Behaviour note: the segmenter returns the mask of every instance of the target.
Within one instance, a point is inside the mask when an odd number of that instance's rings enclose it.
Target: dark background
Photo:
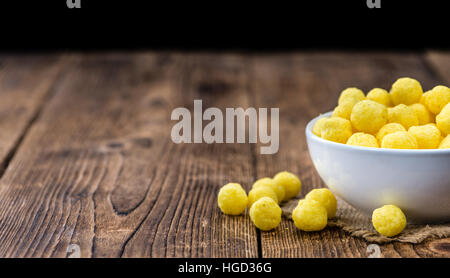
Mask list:
[[[81,0],[82,9],[67,9],[66,0],[16,0],[0,4],[1,49],[7,51],[97,50],[114,49],[171,49],[194,50],[231,50],[252,51],[312,49],[341,49],[418,50],[428,48],[447,48],[449,33],[448,4],[444,1],[430,0],[426,1],[382,0],[382,9],[368,9],[365,0],[267,1],[185,1],[93,0]]]

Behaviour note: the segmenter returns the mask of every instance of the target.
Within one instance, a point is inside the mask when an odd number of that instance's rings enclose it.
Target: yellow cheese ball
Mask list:
[[[328,219],[335,217],[337,208],[337,201],[335,197],[330,190],[325,188],[320,188],[322,189],[314,189],[309,192],[305,197],[305,200],[313,200],[319,202],[326,210]]]
[[[430,95],[431,91],[432,90],[425,92],[424,92],[421,98],[419,103],[427,107],[428,110],[428,108],[426,104],[426,98]]]
[[[298,201],[297,206],[297,207],[302,205],[303,203],[304,201],[305,203],[305,199],[302,199]]]
[[[277,199],[278,203],[282,203],[281,202],[284,198],[285,194],[285,190],[284,190],[283,186],[282,186],[274,181],[273,179],[266,177],[258,180],[253,184],[252,188],[264,187],[268,187],[272,189],[275,193],[277,195]]]
[[[361,132],[357,132],[352,135],[348,140],[346,144],[349,145],[365,147],[368,147],[379,148],[377,140],[373,135]]]
[[[327,210],[318,202],[314,200],[308,200],[304,199],[306,200],[302,200],[292,213],[292,217],[295,225],[298,229],[305,231],[319,231],[325,228],[327,224]]]
[[[372,222],[374,227],[380,234],[388,237],[392,237],[402,232],[406,226],[407,221],[405,216],[401,209],[393,205],[386,205],[373,211],[372,218]]]
[[[421,149],[431,149],[438,148],[439,144],[441,140],[441,133],[437,127],[433,124],[426,124],[428,125],[418,126],[413,126],[409,128],[408,133],[415,137],[418,144],[418,148]]]
[[[327,140],[345,144],[350,136],[352,135],[352,127],[350,121],[339,117],[333,117],[325,120],[322,125],[321,137]]]
[[[344,102],[336,107],[335,108],[332,115],[334,117],[340,117],[349,120],[353,108],[355,104],[353,102],[349,101],[344,101]]]
[[[266,231],[273,229],[277,227],[281,221],[282,210],[274,200],[268,197],[263,197],[254,203],[251,207],[249,213],[251,219],[255,226],[261,230]]]
[[[448,103],[436,117],[436,124],[439,129],[442,133],[446,135],[450,134],[450,103]]]
[[[323,117],[325,118],[321,118],[317,120],[313,128],[312,132],[316,135],[320,137],[321,136],[321,132],[324,121],[330,117]]]
[[[440,85],[435,87],[431,90],[432,91],[427,92],[427,95],[424,100],[427,107],[432,113],[436,114],[436,115],[440,113],[444,106],[450,103],[450,88]]]
[[[365,98],[365,96],[363,91],[357,88],[348,88],[342,91],[338,100],[338,105],[340,105],[344,103],[345,102],[351,102],[353,105],[360,101],[364,100]]]
[[[411,78],[401,78],[396,81],[392,86],[390,93],[391,95],[391,99],[394,105],[404,104],[408,105],[413,104],[419,102],[423,94],[423,90],[420,83],[416,80]]]
[[[432,123],[434,120],[434,116],[423,104],[419,103],[416,103],[409,106],[414,112],[416,115],[418,119],[419,125],[424,125],[430,123]]]
[[[380,144],[383,138],[383,137],[389,134],[399,131],[407,131],[401,124],[397,123],[389,123],[385,125],[377,132],[376,137],[379,143],[380,141]]]
[[[417,116],[413,109],[412,109],[404,104],[400,104],[396,106],[388,109],[388,121],[391,123],[398,123],[402,125],[407,129],[412,126],[416,126],[419,125],[419,121]]]
[[[439,146],[439,149],[450,149],[450,135],[447,135],[441,142]]]
[[[392,105],[391,97],[390,95],[387,90],[386,90],[379,88],[374,88],[367,94],[366,98],[373,101],[377,102],[386,106],[387,107],[393,106]]]
[[[256,188],[254,188],[249,192],[248,197],[248,206],[250,209],[252,205],[258,200],[264,197],[268,197],[272,199],[276,202],[278,203],[278,198],[276,194],[273,189],[267,186],[260,186]]]
[[[386,106],[383,105],[371,100],[364,100],[357,103],[353,108],[351,115],[351,123],[356,130],[361,131],[367,133],[374,134],[383,126],[387,123],[388,114]]]
[[[383,137],[381,144],[381,148],[402,149],[418,149],[418,145],[417,141],[414,136],[413,136],[407,132],[403,131],[399,131],[387,135]]]
[[[233,215],[238,215],[244,212],[247,206],[248,202],[248,198],[246,193],[239,183],[228,183],[220,189],[218,196],[218,205],[222,212],[226,214]]]
[[[283,201],[286,201],[291,199],[297,196],[301,189],[301,182],[299,178],[294,174],[286,171],[284,171],[276,174],[273,179],[275,182],[283,187],[285,191],[285,195]]]

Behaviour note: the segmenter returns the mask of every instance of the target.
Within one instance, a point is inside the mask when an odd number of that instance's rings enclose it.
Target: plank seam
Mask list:
[[[5,157],[4,161],[0,162],[0,178],[2,178],[8,167],[24,140],[29,131],[34,124],[38,120],[41,115],[46,103],[48,103],[56,94],[56,84],[60,82],[61,78],[67,74],[67,69],[63,70],[59,69],[57,74],[52,85],[48,88],[47,93],[43,96],[41,101],[37,106],[36,110],[30,119],[26,124],[21,134]]]
[[[255,144],[248,144],[250,145],[252,170],[253,171],[252,176],[253,176],[253,180],[256,181],[257,177],[257,164],[258,160],[257,159],[256,148]],[[259,258],[263,258],[262,241],[262,235],[260,230],[256,228],[257,242],[257,257]],[[250,100],[255,99],[255,93],[251,86],[253,79],[253,69],[254,68],[250,67],[249,74],[249,80],[247,80],[247,90],[251,96]],[[248,64],[251,64],[253,67],[253,61],[255,61],[251,58]]]
[[[441,74],[439,70],[435,68],[434,63],[430,61],[427,57],[426,51],[420,55],[420,60],[424,66],[425,69],[432,77],[441,81],[445,80],[444,76]]]

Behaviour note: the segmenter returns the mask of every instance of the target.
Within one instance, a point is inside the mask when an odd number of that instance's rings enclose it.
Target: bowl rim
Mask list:
[[[316,121],[321,118],[328,117],[332,115],[333,111],[329,111],[318,116],[309,121],[306,127],[305,131],[307,139],[313,140],[323,144],[329,145],[343,150],[351,150],[363,152],[368,152],[389,154],[393,154],[418,155],[443,154],[450,155],[450,149],[399,149],[377,148],[365,147],[357,146],[353,146],[335,142],[324,139],[316,135],[312,131],[313,127]]]

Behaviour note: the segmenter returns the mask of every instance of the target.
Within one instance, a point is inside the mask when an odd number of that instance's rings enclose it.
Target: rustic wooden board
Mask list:
[[[410,54],[372,54],[368,53],[356,54],[320,54],[308,53],[295,55],[281,55],[270,57],[254,57],[252,65],[252,90],[255,100],[255,107],[280,107],[280,150],[278,154],[269,156],[256,154],[256,170],[258,178],[266,176],[273,176],[277,171],[288,170],[298,174],[303,182],[302,197],[311,189],[325,186],[312,165],[307,149],[304,132],[307,122],[319,114],[332,110],[336,103],[340,91],[353,85],[367,91],[374,87],[389,88],[397,77],[410,76],[419,79],[425,88],[430,88],[440,81],[425,63],[421,56]],[[274,231],[261,233],[262,257],[366,257],[372,253],[367,250],[367,243],[363,240],[351,237],[338,229],[328,229],[322,232],[308,233],[298,231],[290,220],[283,220],[282,224]],[[391,244],[381,246],[382,255],[386,257],[411,257],[450,256],[447,239],[441,239],[414,246],[410,244]]]
[[[257,257],[257,232],[247,217],[228,217],[220,214],[215,203],[218,188],[229,179],[244,183],[252,173],[251,154],[249,145],[176,145],[170,141],[170,114],[173,108],[180,106],[192,107],[194,98],[203,98],[208,105],[227,106],[237,101],[244,104],[247,100],[244,61],[238,58],[215,57],[185,57],[181,59],[175,55],[136,54],[131,56],[119,54],[81,56],[79,63],[69,69],[69,73],[55,89],[55,94],[30,130],[0,182],[0,257],[66,257],[69,244],[78,244],[82,257],[208,257],[212,256],[233,257]]]
[[[160,197],[158,202],[166,203],[167,209],[149,216],[143,223],[144,227],[159,226],[155,232],[144,228],[139,229],[127,245],[123,255],[127,257],[143,256],[160,257],[164,256],[173,257],[258,257],[256,230],[247,216],[224,216],[217,207],[216,198],[219,188],[229,182],[237,182],[247,186],[253,174],[251,149],[249,145],[235,144],[186,144],[175,147],[172,142],[166,142],[170,147],[175,149],[172,155],[173,162],[168,163],[171,168],[179,164],[180,169],[169,170],[178,181],[172,192],[168,192],[169,200]],[[193,99],[202,99],[204,110],[208,107],[217,107],[224,111],[226,107],[232,107],[236,103],[244,105],[249,102],[246,60],[239,56],[187,55],[183,57],[185,65],[180,76],[183,80],[173,97],[182,99],[181,105],[193,111]],[[151,243],[154,250],[148,249]],[[168,96],[168,101],[174,100]]]
[[[24,134],[28,128],[38,116],[43,105],[52,92],[52,87],[57,81],[58,76],[70,60],[54,55],[38,56],[6,56],[0,57],[0,162],[0,173],[3,173],[4,169],[13,155]]]
[[[445,83],[444,85],[449,86],[450,86],[450,52],[436,51],[429,51],[425,57],[430,65],[430,70],[434,71],[436,75],[440,77]]]
[[[285,220],[276,231],[261,233],[254,228],[247,215],[232,217],[223,215],[216,206],[216,195],[220,187],[227,182],[239,182],[248,190],[255,179],[287,169],[300,175],[303,182],[302,195],[312,188],[325,186],[312,166],[305,143],[304,129],[307,122],[319,113],[332,110],[340,91],[347,86],[358,86],[366,91],[375,86],[388,88],[397,76],[410,76],[419,79],[426,89],[449,80],[449,58],[444,53],[423,55],[411,53],[401,54],[379,53],[310,53],[277,55],[144,53],[120,53],[72,55],[67,63],[66,58],[2,57],[0,61],[7,60],[15,61],[0,69],[0,93],[10,97],[9,104],[0,103],[0,113],[6,117],[0,125],[8,126],[12,135],[0,140],[1,161],[8,161],[8,168],[0,179],[0,257],[67,257],[67,247],[76,244],[84,257],[368,257],[367,242],[349,236],[337,228],[318,233],[302,233],[296,230],[291,221]],[[260,145],[238,144],[174,144],[170,139],[171,126],[170,115],[174,107],[186,107],[193,110],[193,99],[203,99],[203,107],[217,107],[223,110],[228,107],[280,107],[280,152],[275,155],[260,155]],[[380,246],[384,257],[450,257],[450,239],[438,239],[415,245],[395,243]],[[15,110],[28,111],[21,114]]]

